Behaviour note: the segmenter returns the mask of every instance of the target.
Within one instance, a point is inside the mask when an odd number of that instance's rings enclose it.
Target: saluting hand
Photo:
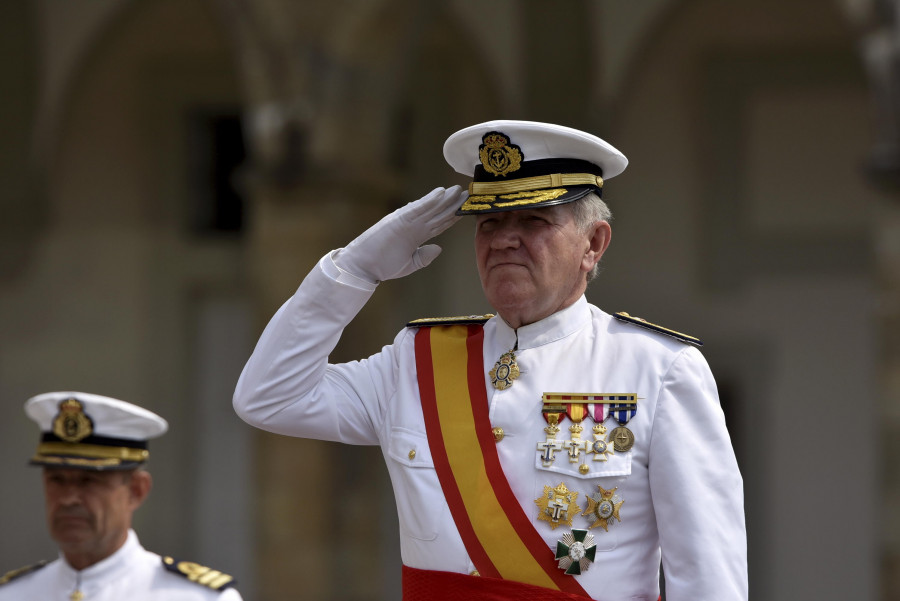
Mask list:
[[[364,278],[376,283],[406,276],[431,263],[443,250],[435,244],[422,245],[428,240],[440,234],[460,219],[454,214],[464,201],[467,194],[458,185],[448,188],[436,188],[425,196],[398,209],[385,217],[364,232],[344,248],[339,249],[332,257],[338,267],[358,277]]]

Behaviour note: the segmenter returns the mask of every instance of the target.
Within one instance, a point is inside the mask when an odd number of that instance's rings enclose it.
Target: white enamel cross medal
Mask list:
[[[549,425],[543,429],[547,436],[546,440],[537,442],[537,450],[541,453],[540,456],[543,466],[548,467],[552,465],[555,460],[555,453],[563,451],[563,442],[556,439],[556,435],[560,430],[558,423],[564,412],[554,412],[545,410],[541,413]]]

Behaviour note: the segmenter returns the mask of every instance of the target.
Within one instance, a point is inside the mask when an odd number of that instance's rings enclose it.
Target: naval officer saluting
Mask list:
[[[595,135],[557,125],[522,121],[490,121],[458,131],[444,143],[444,156],[455,170],[472,178],[467,194],[458,187],[439,188],[388,215],[349,244],[324,256],[268,324],[241,375],[234,396],[234,409],[251,425],[280,434],[382,447],[399,513],[404,600],[541,599],[655,600],[659,595],[660,564],[665,568],[667,601],[744,601],[748,597],[742,484],[712,376],[694,338],[623,313],[611,314],[587,302],[584,292],[611,240],[610,209],[600,197],[606,183],[628,165],[622,153]],[[463,218],[474,226],[477,269],[486,298],[498,315],[411,321],[382,351],[360,361],[332,365],[328,360],[344,329],[383,281],[408,275],[434,261],[441,249],[425,243]]]

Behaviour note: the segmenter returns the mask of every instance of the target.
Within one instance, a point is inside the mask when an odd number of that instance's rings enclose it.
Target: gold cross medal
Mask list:
[[[563,482],[556,487],[544,486],[543,495],[534,501],[539,509],[538,519],[550,523],[552,529],[556,529],[560,524],[571,526],[573,518],[579,513],[580,509],[576,502],[579,493],[568,489]]]
[[[510,350],[502,355],[489,372],[492,385],[496,390],[504,390],[512,386],[513,382],[520,376],[520,369],[516,362],[516,356],[514,350]]]
[[[599,492],[587,497],[588,508],[581,514],[595,520],[588,528],[591,529],[597,526],[602,526],[605,531],[608,531],[608,526],[620,520],[619,511],[624,502],[619,496],[615,494],[617,487],[610,490],[606,490],[598,485]]]
[[[569,428],[571,436],[569,441],[565,445],[568,451],[569,459],[569,463],[579,463],[581,459],[582,453],[586,454],[589,450],[590,446],[589,442],[581,439],[581,433],[583,430],[581,423],[587,415],[585,404],[579,403],[568,403],[566,406],[566,413],[573,423]],[[581,473],[587,473],[588,470],[587,465],[584,464],[578,468]]]

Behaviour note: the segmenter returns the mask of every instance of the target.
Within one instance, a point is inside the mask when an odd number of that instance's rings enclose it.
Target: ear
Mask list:
[[[150,473],[141,469],[137,469],[133,474],[128,484],[131,497],[132,509],[136,509],[141,506],[148,496],[152,488],[152,477]]]
[[[608,222],[604,221],[596,221],[588,232],[588,246],[583,256],[582,265],[582,270],[589,273],[600,260],[611,242],[611,228]]]

